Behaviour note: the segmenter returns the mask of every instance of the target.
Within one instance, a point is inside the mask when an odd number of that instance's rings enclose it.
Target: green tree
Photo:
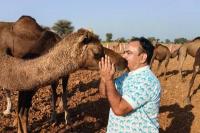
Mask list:
[[[58,20],[53,26],[52,28],[56,33],[62,37],[63,37],[72,32],[73,32],[74,28],[71,24],[71,22],[67,20]]]
[[[123,37],[119,38],[115,41],[122,43],[126,42],[126,39]]]
[[[48,30],[50,30],[50,27],[42,25],[40,25],[43,29]]]
[[[106,33],[106,40],[107,42],[111,42],[112,40],[112,33]]]
[[[175,40],[174,38],[174,43],[178,44],[182,44],[188,41],[187,40],[186,38],[176,38]]]
[[[165,43],[169,44],[170,43],[172,42],[168,39],[165,39]]]
[[[132,41],[133,40],[139,37],[132,36],[130,40]]]

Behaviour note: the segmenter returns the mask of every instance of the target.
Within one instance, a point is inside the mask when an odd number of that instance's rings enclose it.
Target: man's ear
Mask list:
[[[141,63],[145,63],[147,60],[147,54],[146,53],[142,53]]]

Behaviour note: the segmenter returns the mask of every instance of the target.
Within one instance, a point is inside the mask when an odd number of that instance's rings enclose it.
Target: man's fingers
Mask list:
[[[108,55],[108,62],[109,68],[111,66],[110,57]]]
[[[101,71],[102,68],[102,64],[100,60],[99,62],[99,68]]]
[[[113,63],[112,64],[111,68],[114,73],[115,71],[115,67]]]
[[[105,60],[103,56],[101,59],[101,69],[104,69],[105,67]]]
[[[109,56],[105,55],[105,66],[107,69],[108,65],[108,57]]]

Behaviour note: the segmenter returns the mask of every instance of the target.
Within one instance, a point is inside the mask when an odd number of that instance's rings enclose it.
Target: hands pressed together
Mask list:
[[[101,80],[103,80],[105,82],[111,80],[113,80],[115,71],[115,67],[113,63],[111,61],[109,56],[105,55],[105,58],[102,58],[100,62],[99,61],[99,65]]]

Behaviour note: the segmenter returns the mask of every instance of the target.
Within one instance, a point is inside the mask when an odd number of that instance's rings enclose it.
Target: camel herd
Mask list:
[[[12,106],[10,98],[10,94],[13,91],[19,91],[18,100],[18,106],[16,118],[18,133],[28,133],[28,115],[31,105],[33,96],[40,87],[51,84],[52,92],[52,102],[51,100],[52,109],[51,120],[56,122],[56,116],[55,105],[57,98],[56,88],[58,87],[59,79],[62,79],[62,83],[63,91],[62,95],[63,107],[65,114],[65,121],[67,122],[69,116],[67,112],[67,86],[69,74],[81,69],[98,70],[98,63],[100,59],[106,55],[110,56],[112,61],[118,70],[124,70],[127,66],[127,61],[119,54],[107,48],[103,47],[97,35],[85,29],[80,29],[76,32],[70,34],[63,38],[61,38],[55,33],[48,30],[44,29],[37,23],[35,19],[29,16],[22,16],[15,22],[0,22],[0,62],[1,60],[0,69],[0,87],[5,90],[7,99],[7,108],[4,112],[5,115],[10,113]],[[150,66],[152,66],[152,64],[155,59],[159,61],[158,68],[159,69],[162,62],[165,62],[164,78],[166,78],[167,67],[170,59],[178,56],[180,66],[179,67],[180,76],[182,80],[182,67],[187,54],[188,54],[196,58],[193,67],[193,75],[188,87],[188,94],[187,99],[190,100],[190,91],[191,89],[200,66],[200,38],[195,38],[194,40],[184,44],[178,49],[172,53],[170,51],[167,47],[161,44],[156,44],[152,60]]]
[[[165,61],[165,63],[164,78],[166,79],[165,75],[166,77],[167,66],[169,62],[169,59],[178,56],[179,68],[178,66],[179,70],[180,81],[183,81],[183,77],[182,70],[183,64],[188,54],[193,57],[195,58],[195,60],[193,66],[193,74],[191,79],[188,85],[187,90],[188,88],[188,93],[186,99],[186,103],[189,104],[190,104],[191,97],[190,95],[192,86],[193,86],[195,78],[199,70],[200,64],[200,37],[198,37],[190,41],[189,41],[183,44],[176,50],[172,53],[170,52],[169,48],[165,46],[160,44],[156,44],[154,51],[154,52],[150,65],[151,67],[154,60],[155,59],[157,59],[159,62],[158,67],[157,71],[158,70],[162,62]]]

